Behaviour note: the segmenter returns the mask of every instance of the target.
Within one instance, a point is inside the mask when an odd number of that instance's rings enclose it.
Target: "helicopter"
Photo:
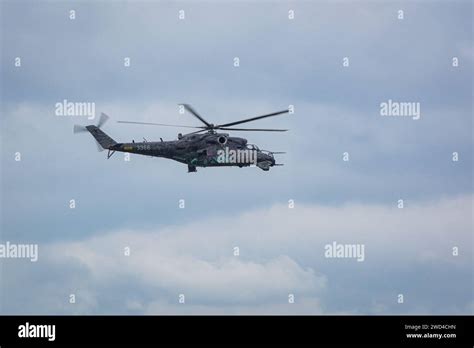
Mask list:
[[[176,125],[146,122],[124,121],[117,121],[117,123],[130,124],[192,128],[199,130],[186,134],[178,133],[178,140],[164,141],[161,137],[159,141],[148,141],[144,138],[144,142],[118,143],[100,128],[107,122],[110,117],[102,112],[97,125],[74,125],[73,133],[89,132],[96,140],[99,151],[108,150],[107,160],[116,152],[125,152],[155,157],[160,157],[174,160],[187,165],[189,172],[196,172],[198,167],[217,167],[230,166],[241,167],[255,166],[267,172],[271,167],[284,165],[276,163],[274,155],[286,153],[262,150],[256,145],[248,143],[247,139],[239,137],[233,137],[226,133],[221,133],[217,130],[241,131],[284,132],[288,129],[244,128],[233,128],[232,126],[289,113],[289,109],[218,125],[210,123],[201,116],[189,104],[179,104],[204,125],[200,126]]]

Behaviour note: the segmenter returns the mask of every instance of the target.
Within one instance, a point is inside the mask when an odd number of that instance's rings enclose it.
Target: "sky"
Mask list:
[[[0,314],[474,314],[473,241],[473,89],[472,2],[468,1],[290,1],[133,1],[4,1],[0,1],[1,66],[0,161],[0,243],[38,244],[38,260],[0,258]],[[257,168],[198,168],[198,173],[187,173],[187,166],[170,160],[134,155],[127,162],[121,152],[107,160],[89,134],[72,134],[73,124],[95,124],[101,111],[111,117],[102,129],[117,141],[173,139],[184,129],[118,124],[117,120],[200,125],[191,115],[179,113],[179,103],[189,103],[211,123],[225,123],[294,106],[295,113],[255,122],[251,126],[291,129],[285,133],[232,132],[267,150],[287,152],[276,157],[284,165],[265,172]],[[95,103],[96,118],[55,115],[55,104],[64,100]],[[420,103],[420,118],[381,116],[380,104],[388,101]],[[325,247],[334,243],[364,245],[365,259],[325,257]],[[130,58],[130,66],[124,66],[124,58]],[[241,65],[233,66],[237,56]]]

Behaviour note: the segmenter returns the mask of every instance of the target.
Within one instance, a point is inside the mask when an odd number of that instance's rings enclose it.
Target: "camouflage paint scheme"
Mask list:
[[[90,132],[102,149],[109,151],[108,158],[116,151],[121,152],[125,152],[155,157],[160,157],[174,160],[188,165],[188,172],[196,172],[196,167],[213,167],[232,166],[241,167],[253,165],[249,162],[233,163],[220,163],[217,159],[219,150],[223,150],[226,148],[237,150],[252,150],[256,151],[257,156],[255,165],[267,172],[271,166],[275,166],[275,160],[273,154],[268,151],[261,150],[254,145],[247,144],[247,139],[236,137],[231,137],[225,133],[209,132],[202,134],[194,134],[178,135],[178,140],[171,141],[118,143],[109,136],[98,127],[94,125],[84,127]]]

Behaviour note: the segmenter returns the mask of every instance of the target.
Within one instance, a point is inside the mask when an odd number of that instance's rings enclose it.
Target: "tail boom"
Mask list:
[[[97,142],[104,150],[109,148],[117,144],[118,143],[114,140],[104,132],[98,127],[94,125],[88,125],[90,126],[86,126],[86,128],[91,134],[95,139]]]

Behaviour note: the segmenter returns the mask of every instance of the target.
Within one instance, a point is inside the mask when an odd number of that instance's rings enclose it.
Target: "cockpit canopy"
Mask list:
[[[246,147],[248,150],[254,150],[259,151],[260,149],[254,144],[247,144]]]

